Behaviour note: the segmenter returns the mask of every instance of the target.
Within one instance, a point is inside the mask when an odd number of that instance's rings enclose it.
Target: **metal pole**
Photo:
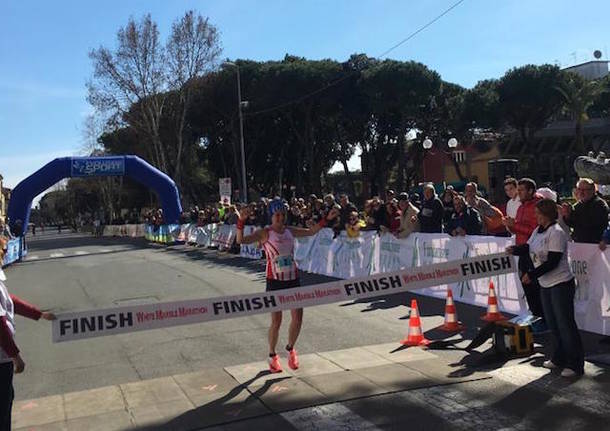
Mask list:
[[[243,128],[243,124],[242,103],[241,92],[240,75],[239,66],[236,64],[237,74],[238,100],[238,108],[239,118],[240,134],[241,156],[242,183],[242,191],[243,203],[247,203],[247,183],[246,178],[245,155],[244,137]]]

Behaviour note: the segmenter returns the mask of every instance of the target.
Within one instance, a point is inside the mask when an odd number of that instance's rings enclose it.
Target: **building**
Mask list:
[[[438,149],[434,147],[425,153],[420,176],[427,182],[440,183],[454,183],[462,181],[475,181],[485,189],[489,189],[489,180],[488,161],[498,159],[500,155],[497,143],[501,138],[500,134],[482,130],[476,130],[471,142],[466,145],[460,142],[455,149]]]
[[[0,219],[5,220],[8,208],[8,205],[10,198],[11,189],[5,188],[3,185],[3,177],[0,173]]]
[[[596,60],[594,61],[590,61],[577,65],[564,68],[563,70],[567,72],[572,72],[577,74],[588,80],[594,80],[602,78],[609,74],[609,61],[601,60]]]

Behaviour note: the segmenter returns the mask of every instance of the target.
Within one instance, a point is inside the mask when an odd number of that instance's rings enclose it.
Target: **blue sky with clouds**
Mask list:
[[[125,24],[130,16],[139,17],[149,12],[158,24],[163,38],[168,34],[171,23],[190,8],[208,17],[222,32],[223,57],[261,60],[280,59],[287,53],[314,59],[325,58],[344,60],[352,53],[363,52],[370,56],[377,56],[454,4],[458,0],[350,0],[314,0],[297,2],[286,0],[208,0],[204,1],[172,0],[115,0],[93,1],[1,0],[0,5],[0,170],[7,186],[13,186],[45,163],[59,156],[77,154],[82,146],[82,121],[91,110],[86,101],[85,83],[92,73],[88,50],[101,46],[114,46],[117,29]],[[508,68],[525,64],[559,63],[563,66],[591,59],[593,50],[600,49],[606,58],[610,40],[610,2],[599,0],[580,2],[564,0],[466,0],[433,25],[388,55],[394,59],[419,61],[438,71],[444,79],[469,87],[481,79],[501,77]]]

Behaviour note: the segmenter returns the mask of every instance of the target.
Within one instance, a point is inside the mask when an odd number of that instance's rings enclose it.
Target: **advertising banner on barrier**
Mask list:
[[[211,242],[211,246],[216,247],[221,251],[225,251],[230,249],[236,237],[236,225],[219,224],[221,225],[217,225],[217,229],[212,234]]]
[[[416,241],[412,235],[405,239],[397,239],[393,234],[385,233],[380,236],[377,240],[379,244],[378,251],[374,259],[374,264],[373,273],[390,271],[399,268],[408,268],[416,266],[418,257]]]
[[[1,266],[8,265],[17,261],[21,258],[22,254],[22,242],[21,238],[17,238],[7,241],[7,249]]]
[[[404,292],[440,284],[454,283],[463,280],[492,276],[517,271],[513,257],[505,254],[495,254],[374,275],[272,292],[266,292],[206,299],[144,305],[58,314],[57,319],[52,322],[53,342],[60,342],[116,334],[231,318],[346,301],[351,301],[384,295]]]
[[[334,241],[333,240],[334,232],[330,228],[325,228],[317,233],[311,245],[309,256],[311,260],[308,265],[306,265],[308,271],[318,274],[333,276],[333,261],[332,254]]]
[[[407,268],[462,259],[462,258],[502,252],[512,243],[510,238],[504,238],[481,236],[451,237],[446,234],[413,233],[404,239],[398,239],[390,234],[383,234],[378,238],[379,248],[376,272],[395,270],[397,268]],[[527,309],[521,289],[519,280],[516,274],[508,274],[493,278],[500,307],[504,311],[519,314]],[[489,287],[489,280],[464,280],[450,286],[456,300],[476,305],[486,306]],[[444,298],[448,285],[438,285],[422,289],[417,293],[440,298]]]
[[[150,241],[165,244],[170,244],[175,242],[180,235],[181,227],[180,225],[161,225],[157,226],[153,225],[146,225],[146,231],[145,238]]]
[[[240,244],[240,256],[245,258],[256,259],[262,259],[262,249],[256,244]],[[244,227],[243,236],[251,235],[254,231],[258,229],[257,227],[249,225]]]
[[[340,239],[333,242],[330,251],[330,256],[332,263],[332,275],[344,279],[369,275],[372,273],[374,267],[373,262],[375,255],[375,240],[376,232],[368,231],[360,233],[359,237],[348,238],[345,232],[341,232]]]
[[[576,279],[576,290],[574,302],[575,306],[575,317],[580,329],[610,335],[610,251],[601,252],[596,244],[569,243],[568,247],[571,267]]]

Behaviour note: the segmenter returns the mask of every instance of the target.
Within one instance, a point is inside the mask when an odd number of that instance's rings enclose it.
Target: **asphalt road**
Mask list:
[[[160,302],[248,293],[264,290],[264,267],[262,262],[243,259],[232,255],[222,255],[213,250],[203,250],[180,246],[168,248],[148,244],[142,240],[103,238],[67,233],[47,233],[28,240],[29,253],[27,261],[6,269],[8,290],[44,309],[61,312],[100,308],[149,302]],[[17,340],[26,363],[26,373],[16,377],[17,399],[24,399],[146,379],[209,368],[225,367],[264,359],[267,354],[266,336],[269,316],[265,315],[55,344],[51,343],[50,323],[17,318]],[[339,349],[386,342],[398,342],[406,334],[409,297],[400,298],[392,297],[371,302],[339,304],[315,307],[305,310],[305,321],[298,348],[301,353]],[[302,279],[304,284],[320,283],[330,279],[306,273]],[[280,336],[280,347],[285,344],[287,336],[287,323]],[[436,303],[433,312],[442,314],[442,303]],[[429,324],[439,323],[442,317],[434,316]]]

